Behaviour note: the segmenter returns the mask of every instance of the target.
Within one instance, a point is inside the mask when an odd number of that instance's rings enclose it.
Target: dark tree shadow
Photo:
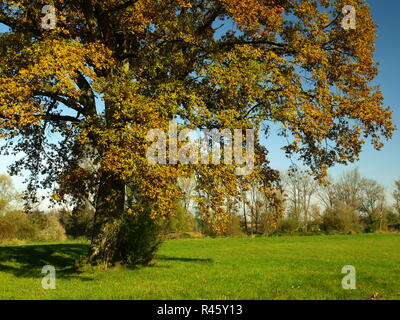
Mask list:
[[[13,274],[18,277],[26,277],[41,278],[45,275],[41,273],[43,266],[48,265],[54,266],[56,270],[56,274],[57,278],[70,278],[77,277],[80,272],[76,265],[76,261],[81,257],[86,255],[88,250],[88,245],[84,244],[52,244],[50,245],[38,245],[16,246],[6,246],[0,247],[0,272],[8,272]]]
[[[129,265],[123,266],[126,268],[131,270],[135,270],[139,268],[145,267],[148,268],[164,268],[169,269],[172,267],[169,265],[160,265],[156,262],[163,261],[173,261],[203,263],[211,263],[215,262],[211,259],[207,258],[206,259],[200,258],[191,258],[177,257],[173,257],[162,255],[155,255],[154,259],[150,264],[143,266],[127,266]]]
[[[163,255],[157,255],[156,259],[157,258],[159,260],[176,261],[187,262],[193,262],[208,263],[212,263],[213,261],[213,259],[208,258],[202,259],[204,258],[193,258],[175,257],[171,257]]]
[[[0,246],[0,272],[5,272],[10,273],[17,277],[34,278],[43,278],[44,274],[40,272],[45,265],[55,266],[57,278],[78,278],[83,281],[89,281],[93,278],[79,276],[82,272],[76,262],[82,257],[86,257],[89,247],[87,244],[48,244],[44,245],[8,246]],[[157,255],[155,260],[168,261],[193,262],[198,263],[213,263],[213,260],[208,258],[196,258],[174,257],[162,255]],[[167,266],[157,266],[160,267],[169,267]]]

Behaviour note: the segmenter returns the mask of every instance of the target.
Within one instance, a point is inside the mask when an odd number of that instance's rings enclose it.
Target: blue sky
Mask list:
[[[393,111],[393,119],[396,126],[400,129],[400,101],[399,97],[400,93],[400,63],[399,59],[400,55],[400,20],[399,16],[400,8],[400,0],[366,0],[370,5],[374,21],[379,25],[378,32],[378,37],[376,43],[376,61],[380,63],[379,75],[376,80],[376,84],[380,85],[382,91],[385,99],[385,105],[391,107]],[[398,129],[394,134],[393,139],[387,142],[381,151],[374,150],[371,145],[366,144],[359,161],[348,166],[337,165],[328,172],[333,176],[340,175],[343,171],[358,167],[362,175],[376,180],[380,183],[385,186],[389,198],[394,186],[394,180],[400,179],[399,157],[400,153],[400,133]],[[285,157],[283,151],[279,148],[283,145],[278,138],[273,138],[267,141],[267,147],[270,151],[271,167],[282,170],[286,170],[291,162]],[[0,156],[0,172],[7,172],[7,166],[13,162],[13,157]],[[23,188],[23,177],[14,177],[14,181],[18,188]],[[4,32],[5,28],[0,25],[0,32]]]
[[[385,101],[386,105],[391,107],[393,111],[393,120],[397,128],[393,136],[392,140],[388,141],[384,147],[380,152],[375,151],[372,147],[368,146],[362,154],[359,161],[351,167],[358,166],[362,174],[377,180],[386,187],[387,191],[390,192],[394,189],[394,180],[400,179],[400,168],[399,164],[400,156],[400,81],[399,77],[400,73],[400,63],[399,59],[400,45],[400,21],[399,17],[400,7],[400,1],[396,0],[373,0],[367,1],[370,5],[374,21],[379,25],[378,32],[378,37],[376,43],[376,61],[380,62],[379,74],[375,82],[380,85]],[[342,169],[340,165],[338,168],[332,170],[332,173]]]
[[[400,7],[400,1],[396,0],[372,0],[367,1],[370,5],[374,20],[378,25],[378,37],[376,43],[376,61],[380,63],[379,72],[376,83],[380,85],[385,101],[386,105],[391,107],[393,111],[393,120],[397,128],[392,138],[379,153],[367,144],[358,162],[350,167],[358,166],[362,174],[377,180],[386,187],[387,191],[390,192],[394,189],[394,180],[400,179],[400,168],[399,164],[400,156],[400,81],[399,77],[400,73],[400,21],[399,17]],[[343,169],[342,165],[330,171],[334,174]]]

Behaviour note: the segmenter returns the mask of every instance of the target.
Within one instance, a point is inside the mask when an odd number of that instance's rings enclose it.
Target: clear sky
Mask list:
[[[400,129],[400,111],[399,107],[400,103],[400,33],[400,0],[370,0],[365,2],[370,4],[374,21],[379,25],[378,30],[378,37],[376,43],[376,61],[380,63],[379,75],[375,83],[381,86],[386,105],[391,107],[393,111],[393,119],[396,126]],[[397,129],[392,139],[386,143],[382,150],[378,152],[373,149],[371,145],[366,144],[362,153],[359,161],[346,167],[339,165],[330,170],[331,176],[336,176],[351,168],[358,167],[362,175],[376,180],[383,185],[384,185],[389,196],[393,190],[395,180],[400,178],[400,168],[399,164],[400,148],[400,133]],[[286,170],[290,164],[289,160],[285,158],[283,151],[279,149],[282,145],[278,138],[273,138],[267,141],[267,147],[270,151],[271,166],[277,169]],[[12,157],[1,156],[0,159],[0,172],[6,172],[9,164],[13,161]],[[23,186],[22,183],[23,179],[17,177],[13,179],[20,190]],[[0,33],[7,30],[0,25]]]

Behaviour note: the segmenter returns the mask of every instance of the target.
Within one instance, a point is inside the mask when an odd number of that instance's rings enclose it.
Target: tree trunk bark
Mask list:
[[[121,256],[121,251],[118,247],[118,239],[122,222],[125,206],[125,181],[111,172],[105,172],[100,170],[101,174],[99,188],[97,193],[95,213],[93,225],[91,244],[88,259],[89,263],[93,264],[102,263],[106,265],[114,262],[124,260]],[[111,102],[105,101],[105,108],[106,128],[112,128],[114,123],[114,114],[116,111],[115,105]],[[95,146],[98,146],[98,137],[94,136],[92,139]],[[104,150],[100,148],[98,153],[102,154]]]
[[[93,226],[92,237],[88,260],[90,264],[102,263],[106,265],[114,262],[124,260],[120,253],[120,248],[118,248],[118,239],[122,217],[124,212],[125,198],[125,182],[117,177],[113,176],[103,176],[101,179],[96,202],[96,209]]]
[[[242,196],[243,212],[244,221],[245,225],[245,230],[248,235],[248,225],[246,213],[246,207],[245,209],[246,204],[245,203],[244,196]]]

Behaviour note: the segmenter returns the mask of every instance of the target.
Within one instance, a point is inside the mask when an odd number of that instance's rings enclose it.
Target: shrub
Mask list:
[[[400,231],[400,215],[393,212],[389,212],[387,215],[387,221],[388,229],[391,231]]]
[[[299,224],[297,219],[289,217],[290,218],[285,218],[281,220],[277,230],[277,233],[282,233],[292,235],[297,232],[298,226]]]
[[[8,219],[9,219],[15,223],[16,227],[16,233],[14,237],[15,239],[24,240],[37,240],[38,238],[37,236],[40,231],[40,226],[33,224],[28,215],[23,212],[19,211],[15,211],[17,212],[12,212],[8,214]]]
[[[180,233],[170,233],[164,236],[163,239],[174,239],[191,238],[204,238],[205,236],[205,235],[199,232],[184,232]]]
[[[225,235],[232,236],[240,236],[244,235],[244,232],[242,231],[240,218],[232,214],[230,223],[227,225],[227,229],[226,230]]]
[[[162,232],[167,234],[170,233],[175,233],[190,232],[194,230],[195,221],[193,217],[185,211],[185,209],[178,203],[175,210],[175,215],[168,218],[162,223]]]
[[[35,212],[28,214],[21,211],[12,211],[0,216],[0,240],[3,241],[18,240],[41,241],[61,241],[65,240],[65,231],[58,220],[55,216],[45,214],[41,212]]]
[[[65,230],[60,223],[58,219],[54,216],[48,216],[46,215],[42,222],[40,226],[40,230],[37,235],[37,239],[41,241],[63,241],[66,239],[66,235]]]
[[[66,232],[66,235],[73,238],[78,238],[83,237],[90,238],[92,231],[93,220],[94,214],[94,210],[87,208],[79,208],[72,211],[72,212],[65,210],[60,210],[57,214],[59,220]]]
[[[2,241],[17,240],[34,240],[39,230],[38,226],[36,226],[31,222],[29,218],[25,213],[18,211],[12,211],[7,213],[0,217],[0,238]]]
[[[11,222],[6,216],[0,216],[0,241],[2,241],[11,240],[16,238],[16,229],[17,229],[16,225]]]
[[[211,225],[205,221],[199,216],[195,218],[195,226],[194,230],[203,234],[207,236],[216,236],[216,234]]]
[[[126,264],[134,266],[137,265],[146,265],[150,263],[154,257],[154,256],[162,241],[161,234],[160,236],[162,225],[153,219],[144,211],[139,213],[133,214],[125,213],[122,218],[119,228],[116,246],[120,248],[119,255],[116,260]]]
[[[335,231],[345,233],[353,233],[361,231],[361,227],[358,215],[352,207],[342,203],[338,203],[335,207],[328,209],[324,215],[322,220],[321,229],[327,232]]]

